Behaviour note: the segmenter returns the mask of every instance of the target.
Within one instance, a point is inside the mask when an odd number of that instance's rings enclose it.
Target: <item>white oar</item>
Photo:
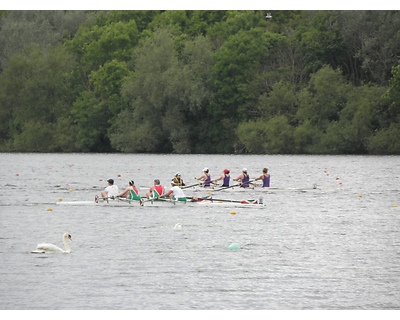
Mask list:
[[[186,186],[182,186],[179,188],[184,189],[185,189],[197,186],[200,186],[202,184],[198,182],[197,183],[192,185]]]
[[[142,202],[142,199],[139,200],[133,199],[122,198],[118,197],[117,199],[120,201],[129,203],[133,202],[137,202],[136,201],[140,203]]]
[[[204,198],[197,198],[193,200],[197,201],[208,200],[214,202],[229,202],[234,203],[251,204],[258,204],[258,202],[256,203],[253,202],[257,200],[253,200],[255,199],[249,200],[239,200],[221,199],[217,199],[206,197],[202,197]],[[189,199],[193,199],[195,197],[188,197]]]
[[[149,199],[145,199],[140,202],[140,205],[143,206],[144,206],[145,201],[146,202],[151,201],[152,205],[155,202],[159,201],[162,202],[169,202],[175,205],[175,204],[180,201],[177,200],[161,198],[147,198]]]
[[[219,189],[214,189],[213,192],[215,192],[228,189],[231,188],[238,187],[239,185],[239,187],[244,183],[239,183],[231,186],[225,187],[223,187]],[[254,181],[255,180],[250,180],[246,183],[250,183]]]
[[[117,198],[113,196],[109,197],[102,198],[104,197],[95,196],[95,202],[98,203],[100,199],[101,200],[102,200],[108,203],[110,199],[111,200],[115,200]]]

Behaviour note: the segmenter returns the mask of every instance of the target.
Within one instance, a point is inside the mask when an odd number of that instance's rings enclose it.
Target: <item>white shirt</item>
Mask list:
[[[179,198],[185,198],[185,195],[183,191],[180,187],[176,186],[172,186],[170,190],[172,191],[173,195],[176,199]]]
[[[111,185],[105,188],[106,193],[107,191],[108,197],[117,196],[119,194],[119,190],[117,186],[115,185]]]

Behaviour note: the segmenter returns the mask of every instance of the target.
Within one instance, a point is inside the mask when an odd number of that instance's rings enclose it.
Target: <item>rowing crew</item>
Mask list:
[[[138,190],[135,185],[133,180],[130,180],[126,189],[122,192],[118,193],[119,189],[114,183],[114,179],[107,179],[108,185],[101,193],[102,200],[113,199],[117,198],[129,200],[137,200],[142,201]],[[146,194],[146,199],[155,198],[159,198],[168,197],[172,200],[179,201],[186,201],[186,197],[183,191],[180,187],[176,185],[174,179],[171,180],[171,188],[166,193],[164,188],[161,184],[159,179],[155,179],[154,184],[149,190]],[[99,198],[98,196],[95,196],[95,202],[98,202]]]
[[[239,203],[242,205],[253,204],[259,205],[263,205],[263,201],[261,196],[258,200],[237,200],[215,199],[210,196],[202,197],[192,196],[194,197],[186,197],[183,191],[180,187],[175,185],[173,179],[171,182],[171,188],[165,193],[164,188],[160,183],[159,179],[155,179],[154,184],[146,194],[146,200],[139,196],[137,188],[134,185],[134,180],[129,181],[129,186],[121,193],[115,196],[108,195],[105,199],[103,196],[103,200],[109,202],[109,199],[115,200],[116,199],[129,202],[134,201],[138,201],[142,207],[146,201],[151,201],[152,204],[154,200],[155,201],[169,201],[175,204],[176,202],[185,203],[188,201],[190,202],[213,203],[214,201],[221,202]],[[97,195],[94,202],[99,203],[99,197]],[[111,189],[116,189],[114,188],[108,188]],[[110,183],[112,181],[107,181]]]
[[[107,179],[108,185],[101,193],[102,200],[109,198],[128,198],[132,197],[136,198],[140,198],[138,189],[136,187],[133,180],[129,181],[128,185],[124,191],[120,193],[118,187],[114,183],[114,179]],[[211,181],[211,176],[207,167],[203,169],[203,174],[199,177],[195,177],[196,180],[203,182],[203,187],[210,187],[211,183],[215,184],[219,181],[223,179],[221,187],[230,187],[230,169],[224,169],[221,176]],[[171,182],[172,187],[165,196],[175,197],[174,192],[177,198],[185,197],[183,191],[179,186],[185,186],[180,173],[177,172]],[[246,168],[242,168],[242,173],[237,177],[232,180],[240,183],[240,187],[248,188],[252,182]],[[146,199],[149,199],[155,189],[160,197],[165,188],[160,183],[160,179],[155,179],[154,184],[146,194]],[[270,187],[270,176],[268,173],[268,168],[264,168],[262,175],[254,179],[254,181],[262,180],[262,187]],[[98,201],[98,196],[95,197],[96,201]],[[179,188],[172,188],[177,187]]]
[[[202,176],[193,178],[199,181],[203,181],[203,187],[210,187],[211,183],[215,184],[222,179],[222,183],[221,187],[229,187],[231,178],[229,169],[224,169],[221,176],[213,180],[212,179],[208,169],[206,166],[203,170]],[[246,188],[250,187],[250,177],[248,173],[246,168],[243,168],[241,173],[235,178],[231,180],[241,182],[241,187]],[[254,181],[260,180],[263,182],[262,187],[270,187],[270,174],[268,174],[268,168],[263,168],[262,175],[254,179]]]

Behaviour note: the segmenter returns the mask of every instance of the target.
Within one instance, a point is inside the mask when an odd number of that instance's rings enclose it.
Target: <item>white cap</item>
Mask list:
[[[247,172],[247,170],[248,169],[244,168],[243,167],[242,172]]]
[[[203,170],[203,172],[205,172],[209,170],[206,166]]]

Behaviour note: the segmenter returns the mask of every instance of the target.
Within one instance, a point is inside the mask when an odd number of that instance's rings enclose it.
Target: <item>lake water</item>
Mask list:
[[[388,156],[181,155],[91,154],[0,154],[0,204],[1,310],[289,310],[365,310],[400,309],[400,157]],[[178,170],[186,184],[193,184],[204,167],[208,167],[213,178],[218,177],[224,168],[229,168],[235,178],[245,166],[252,178],[260,175],[263,167],[268,167],[271,175],[271,186],[283,189],[279,192],[264,194],[265,208],[260,210],[236,208],[234,215],[231,208],[204,208],[177,206],[163,208],[139,207],[73,206],[57,205],[57,201],[73,201],[92,200],[106,185],[106,180],[111,177],[122,190],[132,178],[138,186],[148,186],[158,177],[165,186]],[[61,235],[65,232],[72,234],[71,254],[31,254],[39,242],[50,242],[62,247]],[[244,197],[259,196],[249,192],[249,196],[225,190],[218,193],[218,197],[240,200]],[[289,188],[310,188],[314,183],[319,187],[311,192],[297,192]],[[230,250],[229,245],[239,244],[240,250]],[[177,223],[182,224],[182,230],[173,230]]]

